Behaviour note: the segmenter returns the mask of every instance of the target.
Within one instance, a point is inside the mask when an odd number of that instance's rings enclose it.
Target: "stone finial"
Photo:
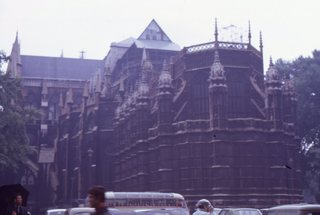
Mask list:
[[[224,79],[225,75],[225,71],[223,66],[220,61],[218,50],[215,50],[214,59],[214,61],[211,67],[210,76],[210,78],[223,77]]]
[[[267,81],[279,81],[279,76],[277,70],[276,70],[272,60],[272,57],[270,57],[270,61],[268,70],[266,74]]]

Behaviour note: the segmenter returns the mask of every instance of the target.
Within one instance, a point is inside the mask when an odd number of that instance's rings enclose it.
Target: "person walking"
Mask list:
[[[194,211],[193,215],[209,215],[213,214],[213,211],[214,209],[212,205],[209,200],[205,199],[202,199],[197,202],[196,207],[197,208],[195,212]]]
[[[110,214],[106,205],[106,201],[105,196],[106,189],[102,186],[94,186],[88,190],[88,196],[87,194],[89,206],[93,208],[95,208],[95,213],[92,214],[95,215],[110,215]]]
[[[14,203],[13,207],[9,209],[9,211],[8,215],[28,215],[28,211],[26,207],[22,205],[23,201],[22,195],[20,194],[16,194],[14,199]]]

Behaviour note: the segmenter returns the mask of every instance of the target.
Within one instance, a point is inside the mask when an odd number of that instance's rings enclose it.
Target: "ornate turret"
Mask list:
[[[271,57],[270,58],[269,68],[266,74],[266,81],[270,83],[271,82],[273,82],[281,84],[278,73],[277,72],[275,68]]]
[[[153,70],[153,66],[151,61],[150,60],[147,55],[146,49],[143,49],[142,59],[141,64],[141,69],[142,67],[141,73],[142,81],[149,82],[150,78],[151,78],[151,74]]]
[[[159,77],[159,82],[158,84],[159,92],[163,92],[163,91],[172,89],[172,79],[171,75],[169,71],[168,64],[167,65],[166,60],[164,60],[163,67],[163,69]]]
[[[281,83],[277,70],[276,70],[272,61],[271,57],[270,60],[269,68],[266,74],[266,96],[267,94],[266,102],[267,116],[269,120],[273,122],[273,128],[276,129],[281,129],[282,127],[283,115],[283,111],[282,94]]]
[[[172,113],[173,107],[172,109],[173,103],[173,93],[172,78],[167,64],[165,60],[164,62],[162,71],[159,77],[158,92],[157,96],[158,112],[158,123],[161,124],[169,124],[172,122],[173,118],[173,111]],[[161,129],[161,125],[160,128],[158,129]]]

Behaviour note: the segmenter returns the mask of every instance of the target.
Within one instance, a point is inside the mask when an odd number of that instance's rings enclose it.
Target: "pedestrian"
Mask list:
[[[213,211],[214,209],[212,205],[209,200],[205,199],[202,199],[197,202],[196,207],[197,208],[195,212],[194,211],[193,215],[208,215],[213,214]]]
[[[9,213],[7,214],[12,215],[27,215],[29,214],[27,209],[26,207],[22,205],[23,201],[22,195],[20,194],[16,194],[14,198],[14,204],[12,208],[9,208]]]
[[[88,190],[88,202],[90,207],[95,208],[95,213],[92,215],[110,215],[110,214],[106,205],[105,199],[105,195],[106,189],[102,186],[94,186]]]

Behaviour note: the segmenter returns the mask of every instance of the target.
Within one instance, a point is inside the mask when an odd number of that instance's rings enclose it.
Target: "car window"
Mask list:
[[[91,213],[85,212],[79,212],[75,213],[75,215],[91,215]]]
[[[238,210],[233,214],[238,215],[260,215],[259,211],[251,210]]]
[[[63,215],[66,213],[63,211],[56,211],[52,212],[49,212],[48,215]]]

